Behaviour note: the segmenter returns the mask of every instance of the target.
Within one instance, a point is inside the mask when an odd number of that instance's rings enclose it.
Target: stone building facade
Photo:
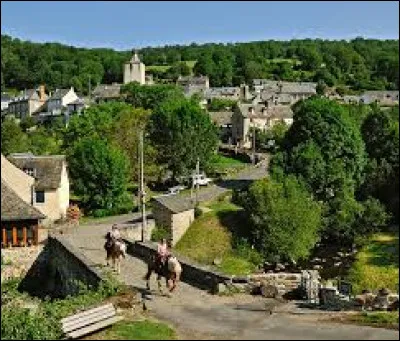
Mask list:
[[[169,232],[172,245],[175,245],[182,237],[193,222],[195,218],[194,213],[194,203],[188,198],[184,198],[179,195],[170,195],[166,196],[162,196],[153,198],[153,203],[152,210],[156,226],[166,228]]]
[[[141,84],[142,85],[146,83],[145,72],[145,64],[141,62],[138,55],[136,51],[135,51],[130,61],[124,64],[123,77],[123,83],[126,84],[132,82],[137,82]]]

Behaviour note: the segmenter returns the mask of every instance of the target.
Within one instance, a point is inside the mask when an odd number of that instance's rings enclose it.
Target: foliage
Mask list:
[[[24,301],[28,303],[33,300],[26,294],[22,294],[17,291],[18,281],[15,281],[2,283],[2,298],[5,295],[14,297],[9,304],[2,306],[1,317],[1,331],[2,339],[13,340],[56,340],[62,338],[62,332],[60,322],[62,318],[69,316],[80,310],[89,308],[97,304],[106,298],[116,294],[120,289],[119,285],[108,281],[100,284],[98,290],[83,289],[78,295],[61,300],[47,301],[40,301],[34,300],[34,303],[38,305],[37,311],[33,314],[29,309],[21,307],[18,302]]]
[[[161,84],[149,85],[141,85],[137,82],[133,82],[123,85],[121,88],[121,93],[124,97],[126,102],[137,108],[141,108],[153,110],[155,109],[168,99],[172,101],[177,100],[184,98],[182,89],[175,85],[165,85]]]
[[[293,176],[289,176],[278,179],[259,180],[252,184],[244,201],[244,206],[250,217],[252,223],[249,228],[254,243],[256,247],[263,255],[267,259],[290,259],[294,260],[303,259],[308,256],[310,251],[314,246],[318,239],[318,234],[321,224],[321,208],[319,203],[315,202],[307,191],[304,185]]]
[[[165,228],[160,226],[156,226],[153,230],[151,236],[151,240],[157,242],[161,240],[162,239],[170,240],[171,236],[170,230],[169,232],[168,229]]]
[[[197,74],[209,75],[211,86],[221,86],[240,85],[244,80],[248,82],[255,78],[277,78],[290,81],[322,80],[329,86],[344,84],[360,89],[371,89],[375,88],[398,89],[399,79],[399,57],[398,40],[381,40],[357,38],[350,41],[331,41],[318,39],[314,40],[267,41],[227,44],[210,43],[201,45],[195,44],[179,46],[149,47],[141,49],[140,53],[143,63],[152,66],[152,73],[158,67],[158,78],[174,78],[179,74],[187,74],[188,70],[181,62],[197,61],[193,71]],[[34,43],[2,35],[1,43],[2,55],[1,69],[2,79],[1,88],[28,89],[44,82],[52,92],[57,87],[67,88],[73,85],[78,92],[87,93],[90,79],[92,85],[100,83],[110,84],[114,82],[122,83],[122,65],[132,56],[130,51],[117,51],[109,49],[89,49],[72,47],[56,43]]]
[[[397,287],[399,283],[399,253],[398,230],[396,234],[384,233],[376,234],[370,237],[368,242],[356,256],[356,260],[353,264],[349,272],[348,278],[352,284],[354,293],[361,293],[363,289],[377,290],[383,287],[389,288],[390,290],[397,291]]]
[[[380,328],[389,328],[398,330],[399,326],[399,313],[395,311],[393,312],[382,311],[380,312],[374,311],[376,312],[364,312],[357,314],[350,314],[345,317],[345,321],[351,322],[356,324],[372,326]]]
[[[72,179],[73,179],[72,186],[74,193],[81,196],[83,205],[90,210],[99,209],[109,209],[117,207],[123,203],[125,192],[126,194],[128,179],[128,161],[125,154],[102,139],[95,137],[86,137],[76,143],[68,157],[69,168]]]
[[[301,176],[309,186],[313,194],[319,199],[325,201],[336,195],[347,187],[354,187],[361,182],[366,161],[363,142],[358,128],[354,122],[349,116],[346,108],[332,101],[322,98],[313,98],[297,103],[294,107],[294,122],[285,135],[282,145],[283,152],[281,156],[272,161],[272,165],[277,164],[287,173],[291,173]]]
[[[158,151],[158,158],[159,164],[164,164],[172,172],[174,176],[186,175],[191,173],[195,169],[198,158],[202,168],[206,168],[211,158],[217,147],[218,142],[217,131],[209,116],[197,103],[190,100],[183,99],[181,100],[167,101],[155,109],[151,117],[152,123],[150,137],[154,145]]]
[[[238,101],[227,99],[225,99],[213,98],[207,106],[207,109],[210,111],[219,111],[232,110],[235,106],[237,102]]]
[[[28,147],[29,143],[27,135],[23,132],[18,123],[13,119],[6,119],[1,125],[1,150],[2,154],[6,155],[6,156],[12,153],[27,152]]]
[[[255,136],[256,143],[256,149],[260,151],[266,151],[270,152],[275,153],[280,150],[283,141],[286,133],[289,129],[287,125],[283,122],[278,122],[280,123],[274,124],[272,128],[265,131],[262,131],[256,128],[256,138]]]

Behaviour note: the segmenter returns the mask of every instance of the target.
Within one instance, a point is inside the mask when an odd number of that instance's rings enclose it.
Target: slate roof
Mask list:
[[[178,213],[186,211],[194,208],[195,206],[194,201],[190,200],[191,199],[186,196],[182,196],[178,194],[179,195],[167,195],[163,196],[155,197],[151,200],[153,200],[157,202],[161,205],[163,206],[173,213]]]
[[[240,87],[213,87],[215,88],[210,88],[205,91],[205,96],[206,98],[210,98],[222,96],[229,96],[236,97],[240,96]]]
[[[94,97],[105,98],[117,98],[120,96],[120,92],[121,84],[113,84],[109,85],[105,84],[107,85],[97,85],[95,89],[93,90],[92,94]]]
[[[1,221],[12,221],[29,220],[44,219],[45,217],[41,212],[21,199],[11,187],[2,178],[1,183]]]
[[[67,89],[56,89],[56,90],[49,99],[49,100],[62,99],[70,90],[71,92],[71,88]]]
[[[211,119],[216,125],[220,126],[227,125],[232,123],[232,119],[233,113],[232,111],[220,111],[216,112],[209,112]]]
[[[254,105],[254,104],[241,103],[238,107],[243,117],[254,118],[278,118],[282,119],[287,118],[293,118],[293,112],[290,106],[286,105],[280,105],[267,107],[262,104],[258,104]],[[249,110],[253,107],[253,113]],[[264,108],[264,113],[263,111]]]
[[[39,190],[53,189],[57,189],[60,185],[63,164],[66,160],[65,155],[40,156],[11,154],[8,158],[9,161],[22,170],[25,168],[32,168],[36,170],[35,177],[36,181],[35,184],[35,188]]]
[[[262,86],[265,90],[276,93],[295,94],[316,94],[316,83],[308,82],[292,82],[278,81],[262,79],[253,79],[253,86]]]

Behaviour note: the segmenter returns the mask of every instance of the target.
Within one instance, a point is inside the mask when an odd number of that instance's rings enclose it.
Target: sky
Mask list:
[[[219,43],[267,40],[271,39],[280,40],[311,38],[334,39],[351,39],[357,37],[384,39],[399,39],[399,1],[279,1],[264,2],[260,1],[130,1],[97,1],[93,2],[79,1],[1,1],[1,33],[17,38],[39,42],[59,42],[64,44],[82,47],[101,47],[122,50],[152,46],[214,42]]]

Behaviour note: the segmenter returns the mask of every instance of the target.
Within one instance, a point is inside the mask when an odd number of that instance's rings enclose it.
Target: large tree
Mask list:
[[[203,169],[207,166],[211,157],[215,151],[218,143],[218,138],[217,131],[206,111],[201,108],[198,103],[192,100],[182,99],[168,101],[156,108],[151,118],[151,139],[158,150],[159,160],[161,164],[166,164],[169,170],[173,172],[174,176],[185,175],[191,172],[195,167],[198,158]]]
[[[128,169],[129,163],[127,158],[121,150],[111,145],[104,140],[98,137],[88,137],[82,139],[74,145],[68,157],[69,170],[72,178],[72,187],[75,194],[81,197],[84,207],[92,211],[96,209],[113,209],[124,204],[128,181]]]
[[[304,185],[293,175],[279,177],[279,179],[272,178],[258,181],[252,184],[248,192],[243,201],[244,206],[250,217],[252,223],[249,227],[251,236],[256,247],[263,254],[266,259],[273,260],[286,260],[290,259],[295,261],[306,258],[313,247],[319,238],[318,233],[321,226],[321,206],[318,202],[314,201]]]

